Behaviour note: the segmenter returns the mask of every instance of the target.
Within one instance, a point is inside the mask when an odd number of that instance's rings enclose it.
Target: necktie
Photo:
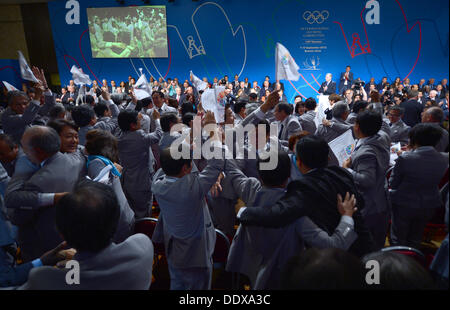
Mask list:
[[[282,134],[284,127],[284,126],[282,123],[281,126],[278,138],[281,139]]]

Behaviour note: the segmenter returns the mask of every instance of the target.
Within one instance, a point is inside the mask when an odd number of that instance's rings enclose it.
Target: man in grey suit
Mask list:
[[[303,130],[307,131],[312,134],[313,134],[317,131],[316,125],[314,120],[316,116],[315,107],[316,109],[317,104],[315,99],[311,97],[305,100],[305,104],[306,112],[302,115],[299,118],[300,123]]]
[[[437,208],[441,207],[442,203],[438,187],[439,183],[443,177],[448,166],[448,156],[438,152],[434,147],[439,141],[442,135],[440,130],[432,124],[423,123],[415,126],[410,132],[410,146],[412,146],[412,151],[408,151],[401,154],[397,160],[389,180],[391,188],[390,193],[392,204],[392,217],[391,236],[393,245],[400,245],[418,248],[421,242],[425,225],[433,216]]]
[[[288,144],[289,137],[301,131],[302,131],[302,127],[297,117],[293,113],[293,106],[286,102],[280,102],[275,108],[274,114],[275,118],[279,123],[278,137],[281,144],[287,146]]]
[[[353,126],[346,122],[347,117],[349,114],[349,109],[348,105],[343,101],[338,101],[333,107],[332,112],[333,118],[329,121],[324,121],[324,123],[320,124],[315,133],[318,137],[323,137],[326,142],[330,142],[344,133]],[[332,151],[330,157],[329,165],[339,165],[339,161]]]
[[[444,114],[441,108],[437,107],[433,107],[428,109],[423,113],[422,118],[422,123],[431,123],[435,126],[441,131],[442,135],[441,139],[440,140],[435,146],[436,150],[439,152],[448,152],[449,140],[449,134],[447,130],[441,127],[440,123],[441,124],[443,120]]]
[[[178,138],[180,137],[180,133],[176,132],[171,133],[171,130],[174,125],[181,123],[181,120],[176,113],[172,112],[167,112],[162,115],[161,116],[160,120],[161,128],[163,132],[161,139],[159,142],[159,154],[164,149],[171,146],[172,142],[173,142]]]
[[[389,166],[390,156],[390,150],[383,137],[378,134],[381,128],[383,120],[380,114],[374,111],[364,111],[357,116],[353,131],[358,140],[355,149],[350,158],[343,163],[343,167],[348,169],[351,173],[354,179],[356,185],[363,197],[365,202],[365,207],[362,212],[365,222],[372,234],[377,249],[383,248],[385,241],[389,217],[389,208],[388,197],[385,174]]]
[[[73,192],[62,197],[55,207],[56,226],[68,245],[76,250],[73,260],[79,263],[78,275],[74,267],[66,263],[65,268],[41,267],[32,269],[27,282],[19,289],[36,290],[148,290],[151,284],[153,257],[153,245],[149,238],[142,234],[134,234],[118,245],[111,241],[118,225],[119,213],[119,206],[113,189],[104,184],[85,180],[77,186]]]
[[[156,128],[155,132],[148,134],[144,133],[141,129],[142,114],[132,110],[125,110],[120,113],[118,119],[119,126],[123,133],[118,140],[118,145],[120,162],[123,167],[122,182],[124,192],[137,218],[147,217],[151,215],[152,198],[151,185],[151,166],[149,154],[151,145],[157,145],[161,138],[162,132],[159,121],[160,115],[155,109],[152,113],[156,123]]]
[[[21,248],[24,261],[29,261],[39,256],[58,245],[62,241],[54,226],[55,209],[53,206],[64,193],[71,191],[80,177],[85,171],[85,158],[79,152],[63,154],[59,152],[60,146],[60,138],[54,129],[47,127],[35,126],[26,130],[22,138],[22,144],[24,152],[30,161],[40,168],[36,171],[32,170],[27,174],[14,175],[7,188],[5,198],[5,203],[12,222],[19,227],[18,241]]]
[[[337,205],[342,218],[331,236],[325,231],[320,228],[307,216],[303,216],[290,225],[276,229],[257,227],[240,226],[233,240],[229,253],[226,270],[232,272],[239,272],[248,276],[251,281],[252,289],[280,289],[279,277],[282,268],[291,257],[298,255],[303,249],[303,240],[310,246],[320,248],[335,247],[347,250],[356,239],[357,235],[354,231],[354,223],[352,217],[354,210],[355,200]],[[259,170],[261,180],[246,177],[231,161],[227,165],[226,173],[233,181],[233,186],[238,194],[243,200],[247,207],[270,207],[285,195],[291,168],[291,161],[287,153],[280,151],[273,154],[278,157],[277,167],[273,170]]]
[[[34,120],[40,115],[45,116],[56,103],[52,93],[48,90],[44,93],[45,99],[45,103],[41,108],[40,104],[40,100],[43,94],[41,88],[36,87],[36,92],[33,100],[30,101],[26,93],[21,91],[14,91],[10,92],[9,97],[8,107],[1,116],[1,122],[4,132],[12,137],[15,142],[19,143],[26,128],[30,127]]]
[[[187,158],[173,159],[170,148],[166,148],[161,154],[161,163],[162,169],[158,170],[153,181],[152,188],[161,209],[160,219],[155,230],[154,239],[159,235],[159,240],[164,242],[171,280],[170,289],[175,290],[195,290],[211,288],[213,262],[212,257],[215,245],[216,235],[205,198],[207,194],[225,167],[225,161],[221,142],[216,128],[216,134],[210,140],[210,145],[219,151],[222,158],[211,158],[202,172],[192,172],[192,160]],[[174,144],[171,151],[179,149]],[[214,115],[211,122],[215,122]]]
[[[408,144],[409,138],[408,134],[411,127],[408,126],[402,121],[403,111],[399,106],[394,106],[389,109],[388,118],[390,122],[391,132],[390,136],[392,144],[399,142],[404,145]]]

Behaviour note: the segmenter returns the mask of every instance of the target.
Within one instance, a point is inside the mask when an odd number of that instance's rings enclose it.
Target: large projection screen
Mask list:
[[[168,58],[168,52],[166,10],[166,6],[141,6],[137,7],[123,7],[89,8],[87,10],[92,56],[94,58]]]

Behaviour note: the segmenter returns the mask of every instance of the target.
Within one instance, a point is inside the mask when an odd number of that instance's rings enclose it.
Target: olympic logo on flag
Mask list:
[[[329,13],[327,10],[319,11],[315,10],[317,11],[310,12],[312,11],[305,11],[302,16],[304,20],[308,22],[310,24],[315,24],[313,23],[321,24],[326,20],[329,18]]]
[[[281,61],[284,66],[288,65],[289,60],[289,56],[291,55],[288,54],[286,54],[282,56]]]
[[[354,144],[350,144],[352,145],[348,145],[345,149],[345,151],[347,155],[351,155],[354,150],[355,146]]]

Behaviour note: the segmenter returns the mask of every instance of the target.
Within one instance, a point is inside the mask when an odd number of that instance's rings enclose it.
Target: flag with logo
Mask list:
[[[76,85],[88,85],[92,84],[92,82],[88,75],[82,72],[82,70],[73,65],[70,71],[72,73],[72,77]]]
[[[298,81],[300,75],[298,71],[300,67],[296,63],[288,50],[281,44],[277,42],[275,54],[276,60],[276,80],[280,81],[281,80],[289,80]]]
[[[140,100],[151,96],[152,92],[152,91],[149,86],[148,82],[145,76],[145,74],[142,74],[139,78],[135,85],[133,87],[134,93],[137,99]]]
[[[21,51],[18,51],[19,57],[19,63],[21,75],[21,77],[25,80],[31,81],[35,83],[39,83],[40,82],[34,75],[32,71],[28,65],[26,60]]]
[[[350,157],[353,152],[355,148],[356,143],[354,138],[353,137],[352,133],[352,129],[347,130],[347,131],[330,142],[329,141],[329,146],[331,150],[332,150],[339,162],[340,167],[349,157]]]
[[[4,85],[8,92],[9,91],[17,91],[18,89],[14,87],[14,86],[9,83],[5,81],[2,81]]]
[[[205,111],[211,111],[214,113],[217,123],[224,123],[225,106],[227,99],[227,95],[224,86],[218,86],[213,89],[206,89],[201,97],[202,106]]]
[[[208,83],[207,83],[200,79],[196,76],[194,75],[192,71],[190,71],[191,80],[194,86],[199,91],[203,91],[208,88]]]

